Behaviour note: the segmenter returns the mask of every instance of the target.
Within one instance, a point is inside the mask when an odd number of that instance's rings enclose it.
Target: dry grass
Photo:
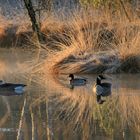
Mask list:
[[[103,14],[99,11],[95,11],[91,9],[86,10],[82,10],[78,11],[74,11],[71,15],[64,15],[64,13],[59,13],[59,15],[55,15],[54,13],[50,14],[47,18],[42,21],[41,25],[41,29],[45,36],[46,44],[42,46],[47,50],[46,52],[49,58],[51,57],[52,62],[54,66],[54,71],[60,73],[69,73],[70,70],[74,73],[99,73],[103,72],[105,73],[136,72],[140,72],[139,55],[140,49],[139,45],[140,35],[140,20],[137,18],[132,18],[130,23],[125,16],[120,14],[120,12],[116,13],[113,16],[107,9]],[[11,21],[7,21],[5,25],[1,24],[0,27],[1,42],[1,46],[6,46],[6,44],[9,46],[28,46],[33,42],[32,44],[35,45],[35,38],[31,30],[31,26],[26,18],[22,23],[18,22],[24,16],[18,16],[16,24]],[[3,16],[3,21],[6,21]],[[134,69],[133,66],[137,66]],[[29,41],[31,43],[26,43]]]
[[[0,43],[0,47],[9,47],[18,46],[18,47],[22,45],[23,46],[27,45],[30,40],[29,41],[29,37],[33,36],[33,35],[30,22],[29,21],[24,15],[17,15],[19,16],[15,15],[16,16],[12,19],[8,19],[5,17],[1,15],[0,16],[0,36],[1,40]]]
[[[65,31],[66,35],[62,37],[63,41],[56,38],[63,34],[62,27],[57,27],[60,29],[55,32],[56,37],[53,37],[53,42],[59,49],[59,51],[53,51],[56,52],[52,55],[54,56],[56,55],[57,60],[54,59],[54,69],[62,73],[69,73],[69,71],[76,73],[99,73],[103,72],[107,73],[130,72],[140,72],[139,58],[140,54],[139,53],[139,44],[140,25],[139,27],[140,20],[134,18],[132,22],[126,21],[125,17],[120,16],[116,17],[111,17],[111,15],[105,15],[101,13],[96,15],[95,13],[90,11],[86,12],[82,12],[79,14],[75,13],[70,20],[64,22],[66,23],[62,26],[66,26]],[[71,32],[66,32],[68,27]],[[137,67],[133,68],[134,64]]]
[[[57,16],[52,14],[44,20],[41,24],[41,29],[44,34],[46,39],[46,44],[42,47],[47,50],[43,52],[49,56],[45,60],[44,64],[41,68],[39,64],[36,71],[31,74],[36,76],[36,73],[39,73],[39,81],[45,82],[45,86],[48,82],[46,78],[49,74],[60,73],[100,73],[104,72],[107,73],[130,72],[140,72],[140,45],[140,19],[134,18],[129,22],[126,17],[118,12],[117,14],[112,16],[108,11],[102,12],[90,10],[85,11],[85,10],[76,11],[70,15],[66,16],[62,13]],[[139,109],[139,98],[134,97],[130,99],[126,97],[116,98],[110,102],[105,103],[102,107],[98,106],[95,101],[95,97],[91,95],[87,95],[86,91],[76,91],[76,94],[70,94],[69,88],[62,88],[65,94],[61,95],[60,99],[57,99],[60,105],[64,105],[64,111],[68,112],[68,116],[73,115],[72,119],[77,123],[83,121],[87,122],[91,122],[93,120],[91,118],[96,114],[101,121],[101,125],[105,131],[109,131],[111,133],[116,122],[114,115],[118,115],[119,120],[122,115],[124,119],[119,127],[123,127],[125,123],[128,119],[128,126],[130,122],[134,125],[129,125],[135,127],[136,127],[135,122],[139,121],[138,117],[139,113],[139,110],[134,109],[134,100]],[[17,43],[17,38],[21,44],[25,44],[29,38],[33,36],[30,23],[26,19],[21,23],[19,22],[22,17],[18,17],[17,23],[15,23],[11,20],[8,20],[1,16],[0,28],[1,46],[8,44]],[[44,96],[35,101],[32,105],[33,107],[41,102],[43,99],[46,100],[45,95]],[[110,121],[111,119],[112,126],[107,125],[108,118]],[[53,87],[49,87],[49,89],[53,89],[55,83],[49,83],[49,85],[53,85]],[[64,101],[69,100],[66,105],[60,103]],[[128,105],[130,109],[130,112],[126,112],[126,108]],[[114,110],[110,112],[110,106],[113,106]],[[59,84],[59,87],[55,86],[55,90],[63,85]],[[40,70],[45,75],[44,77],[40,74]],[[0,64],[4,69],[4,65],[1,61]],[[130,115],[132,110],[134,111],[133,115]],[[106,120],[104,114],[108,115]],[[121,107],[122,110],[117,110]],[[129,100],[132,100],[130,104]],[[76,111],[74,109],[78,107]],[[0,70],[3,72],[5,70]]]
[[[123,30],[125,30],[122,22],[115,24],[108,22],[112,25],[107,25],[105,19],[98,21],[94,21],[86,23],[83,23],[83,21],[87,22],[86,17],[87,16],[83,17],[79,17],[79,19],[75,17],[69,22],[58,21],[58,26],[56,25],[54,29],[49,28],[49,24],[44,25],[44,29],[42,29],[46,35],[46,39],[50,41],[46,44],[49,48],[46,53],[48,54],[48,59],[45,60],[45,65],[40,64],[32,75],[37,77],[36,73],[39,73],[43,71],[43,75],[39,74],[35,81],[40,83],[44,85],[43,90],[43,95],[37,98],[33,99],[30,105],[35,111],[32,115],[34,123],[33,128],[34,126],[33,134],[38,134],[38,138],[42,138],[42,134],[44,131],[44,127],[42,124],[43,119],[39,119],[43,116],[41,113],[45,112],[43,109],[40,112],[41,104],[49,99],[51,106],[49,106],[53,111],[50,118],[49,122],[50,124],[52,120],[52,129],[51,131],[47,121],[45,124],[45,129],[46,133],[52,131],[54,135],[53,137],[59,137],[62,133],[61,137],[68,139],[78,139],[78,136],[84,139],[92,139],[94,135],[99,135],[101,134],[111,139],[114,136],[119,133],[119,138],[127,135],[127,129],[128,129],[135,134],[140,133],[140,98],[136,95],[130,96],[124,95],[129,91],[126,89],[120,89],[119,93],[125,93],[121,95],[113,97],[109,99],[102,105],[97,105],[95,95],[89,93],[88,88],[81,88],[71,91],[65,83],[64,85],[57,79],[57,75],[52,75],[55,77],[52,77],[51,72],[60,73],[76,73],[95,72],[95,67],[97,72],[103,72],[110,68],[117,66],[115,72],[134,72],[134,67],[138,73],[139,67],[139,46],[139,37],[137,33],[131,37],[132,41],[122,38],[127,36],[120,33]],[[105,44],[98,41],[103,38],[98,37],[98,32],[111,31],[115,28],[119,30],[113,32],[118,40],[114,43],[106,45],[106,39]],[[38,131],[36,132],[34,125],[37,125]],[[122,29],[118,29],[117,26],[122,26]],[[65,37],[65,33],[70,38]],[[136,91],[132,91],[132,94],[137,92]],[[51,48],[54,44],[55,48]],[[55,25],[54,19],[50,19],[54,22]],[[54,78],[52,81],[47,79],[51,79]],[[42,91],[36,90],[40,93]],[[70,35],[68,29],[70,29]],[[129,43],[129,49],[127,48]],[[128,22],[127,24],[132,24]],[[90,18],[87,20],[91,20]],[[103,28],[107,28],[106,30]],[[46,114],[48,110],[46,110]]]
[[[6,20],[4,16],[0,15],[0,38],[2,38],[5,34],[5,28],[7,28],[7,27],[9,23],[10,22]]]
[[[122,136],[126,128],[129,128],[139,133],[140,133],[140,121],[139,117],[140,113],[140,106],[139,97],[135,96],[128,97],[124,95],[120,96],[116,96],[107,101],[101,106],[96,103],[95,95],[88,93],[87,88],[79,89],[72,92],[65,84],[63,85],[58,79],[57,75],[50,75],[56,73],[100,73],[104,72],[108,73],[127,72],[140,72],[140,46],[139,48],[140,40],[140,19],[134,19],[130,22],[126,21],[125,17],[118,15],[114,17],[107,12],[99,14],[90,10],[85,12],[85,11],[76,12],[70,16],[63,19],[59,19],[52,15],[43,21],[41,30],[45,35],[46,39],[45,52],[48,56],[45,60],[44,64],[38,65],[32,74],[32,76],[38,76],[36,82],[44,85],[43,93],[44,95],[32,102],[30,106],[34,109],[49,98],[54,103],[51,107],[55,109],[54,116],[54,120],[56,116],[57,118],[55,126],[59,129],[65,130],[64,135],[68,136],[70,132],[80,131],[85,139],[88,139],[89,135],[95,133],[100,132],[100,127],[104,134],[111,135],[115,135],[115,132],[119,130]],[[15,28],[13,33],[15,37],[20,34],[25,34],[32,33],[30,30],[30,23],[26,27],[24,22],[22,26],[14,26],[8,25],[2,28],[0,34],[9,40],[10,36],[9,35],[11,31],[5,32],[9,27]],[[65,123],[60,127],[60,123],[57,125],[58,121],[64,121]],[[125,89],[121,89],[120,93],[127,92]],[[49,78],[54,78],[53,80],[48,81]]]

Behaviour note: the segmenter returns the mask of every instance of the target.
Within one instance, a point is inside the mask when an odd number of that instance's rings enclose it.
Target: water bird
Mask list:
[[[107,78],[102,75],[98,75],[98,77],[96,79],[96,83],[93,88],[93,92],[96,93],[96,98],[98,103],[101,104],[106,101],[104,100],[102,100],[101,97],[104,96],[102,97],[111,95],[111,85],[113,84],[106,82],[103,83],[100,81]]]
[[[25,86],[27,85],[23,84],[19,84],[11,83],[7,83],[2,80],[0,80],[0,95],[10,96],[11,95],[22,95],[25,91]]]
[[[72,87],[75,86],[82,86],[86,84],[87,82],[88,81],[84,78],[74,78],[74,75],[73,74],[69,74],[69,76],[71,79],[70,80],[70,84]]]

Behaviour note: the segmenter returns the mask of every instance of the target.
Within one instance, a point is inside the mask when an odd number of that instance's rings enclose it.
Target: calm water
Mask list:
[[[0,96],[0,139],[5,140],[25,139],[26,140],[47,140],[94,140],[139,140],[140,126],[140,75],[138,74],[130,75],[132,74],[118,75],[106,75],[110,78],[109,82],[112,82],[112,95],[105,98],[106,102],[102,105],[97,105],[94,93],[92,92],[92,88],[95,82],[96,75],[75,75],[78,77],[84,77],[88,78],[88,85],[79,87],[74,87],[74,89],[70,89],[68,75],[60,75],[56,77],[51,76],[47,70],[45,74],[40,73],[40,68],[43,64],[37,68],[38,70],[34,69],[34,66],[39,62],[36,60],[37,54],[36,52],[22,51],[13,49],[9,51],[2,49],[0,52],[0,67],[1,65],[0,74],[0,78],[8,82],[23,83],[28,85],[25,94],[21,96]],[[0,88],[0,95],[2,91]]]

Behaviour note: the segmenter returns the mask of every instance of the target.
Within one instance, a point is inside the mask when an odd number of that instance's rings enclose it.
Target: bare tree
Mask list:
[[[32,2],[31,0],[24,0],[24,3],[26,8],[28,12],[28,14],[32,23],[32,27],[33,31],[37,34],[38,39],[40,43],[43,41],[42,33],[41,32],[40,27],[37,21],[35,11],[33,7]]]

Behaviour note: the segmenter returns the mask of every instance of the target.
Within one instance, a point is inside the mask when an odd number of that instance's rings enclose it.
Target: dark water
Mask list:
[[[112,84],[112,92],[111,96],[103,98],[107,101],[101,105],[97,104],[96,100],[95,95],[92,91],[93,86],[97,75],[75,75],[78,77],[84,77],[88,79],[88,83],[84,86],[74,87],[74,89],[70,89],[68,75],[61,75],[57,77],[53,77],[47,71],[45,75],[43,74],[33,74],[34,67],[37,62],[37,52],[26,52],[19,50],[12,50],[8,51],[4,50],[0,50],[0,67],[1,65],[0,74],[0,79],[10,82],[27,84],[27,86],[25,94],[21,96],[0,96],[0,139],[5,140],[25,139],[26,140],[73,140],[123,140],[139,140],[140,138],[139,134],[140,130],[140,81],[140,74],[107,75],[109,80]]]

